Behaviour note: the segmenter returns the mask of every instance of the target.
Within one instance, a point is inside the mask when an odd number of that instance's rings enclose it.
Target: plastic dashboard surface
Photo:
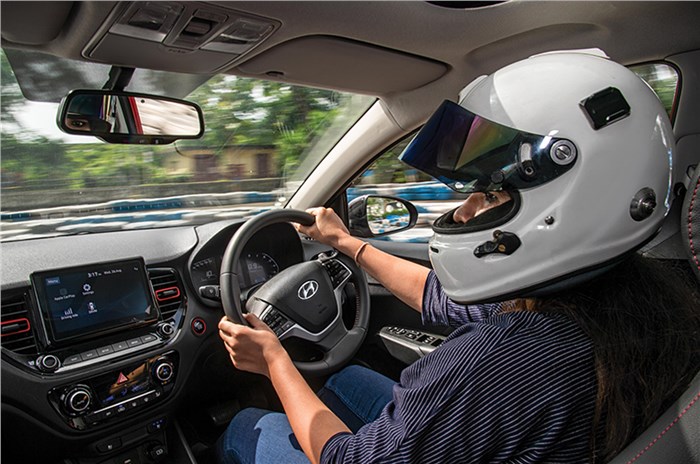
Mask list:
[[[3,313],[10,299],[19,298],[29,306],[27,316],[31,335],[35,338],[37,353],[19,357],[8,350],[5,336],[2,345],[2,422],[17,424],[17,446],[29,446],[31,442],[21,444],[22,436],[45,439],[48,446],[68,443],[69,448],[82,449],[125,428],[152,422],[177,412],[176,406],[191,382],[196,382],[195,369],[217,346],[216,326],[223,313],[219,303],[201,298],[198,291],[202,283],[217,284],[221,255],[242,221],[222,221],[201,226],[132,231],[109,232],[89,235],[64,236],[0,244],[2,255],[2,293]],[[29,276],[33,273],[62,268],[91,265],[136,257],[143,257],[161,311],[175,330],[169,335],[163,335],[156,326],[123,329],[117,333],[81,341],[80,346],[47,347],[38,332],[42,327],[31,291]],[[256,286],[283,269],[318,253],[318,244],[304,243],[289,224],[276,224],[260,231],[248,244],[239,268],[243,289]],[[140,362],[150,370],[151,383],[142,379],[138,385],[147,385],[158,391],[159,402],[126,412],[121,419],[101,420],[124,408],[109,406],[115,411],[102,409],[104,401],[84,405],[90,393],[100,396],[98,391],[111,382],[118,386]],[[42,371],[16,360],[56,353],[61,368]],[[162,290],[156,289],[153,276],[165,272],[177,282]],[[179,308],[166,315],[162,308],[176,295]],[[133,404],[144,402],[150,391],[142,390],[136,395]],[[97,358],[86,361],[79,357],[93,351],[98,352]],[[170,369],[174,369],[171,380],[163,382],[161,378]],[[64,365],[69,359],[78,360],[77,367],[68,368]],[[195,331],[194,321],[199,321],[203,331]],[[14,443],[3,436],[3,446]],[[92,424],[85,418],[97,418]]]

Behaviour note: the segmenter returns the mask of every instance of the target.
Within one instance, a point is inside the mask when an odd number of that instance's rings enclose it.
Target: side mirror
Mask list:
[[[364,195],[353,200],[349,204],[349,229],[351,234],[358,237],[370,238],[387,235],[409,229],[416,224],[418,216],[417,209],[412,203],[399,198],[387,196]]]
[[[204,131],[204,121],[201,109],[194,103],[160,96],[105,90],[74,90],[64,98],[58,110],[57,123],[60,129],[67,133],[77,135],[91,135],[110,143],[137,144],[168,144],[180,139],[192,139],[201,137]]]

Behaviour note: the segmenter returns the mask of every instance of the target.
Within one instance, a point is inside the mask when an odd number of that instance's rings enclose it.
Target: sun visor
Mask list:
[[[75,2],[67,1],[6,2],[0,4],[2,15],[2,38],[15,44],[34,45],[42,45],[50,42],[57,38],[67,20]],[[41,10],[41,14],[36,13]]]
[[[443,63],[405,53],[364,43],[328,36],[309,36],[288,41],[274,47],[239,65],[237,69],[249,76],[264,78],[280,78],[287,82],[305,85],[326,86],[362,93],[379,94],[415,89],[436,80],[445,74],[449,68]]]
[[[7,49],[4,51],[23,94],[27,100],[45,102],[59,102],[69,91],[80,88],[87,89],[100,89],[107,82],[111,66],[62,58],[42,53]],[[140,69],[136,69],[127,90],[134,92],[164,95],[176,98],[184,98],[212,76],[205,74],[186,74]]]

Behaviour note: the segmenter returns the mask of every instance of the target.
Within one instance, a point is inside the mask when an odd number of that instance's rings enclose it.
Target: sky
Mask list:
[[[95,143],[100,141],[94,137],[70,135],[61,131],[56,123],[56,116],[58,109],[58,104],[54,103],[34,102],[26,102],[23,110],[15,113],[15,117],[24,127],[48,138],[62,141],[64,143]]]

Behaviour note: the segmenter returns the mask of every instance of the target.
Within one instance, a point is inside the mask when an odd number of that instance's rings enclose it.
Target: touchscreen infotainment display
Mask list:
[[[121,327],[146,323],[158,319],[158,310],[154,304],[143,260],[139,258],[129,260],[91,265],[36,273],[31,276],[43,318],[46,322],[48,334],[52,342],[59,342]]]

